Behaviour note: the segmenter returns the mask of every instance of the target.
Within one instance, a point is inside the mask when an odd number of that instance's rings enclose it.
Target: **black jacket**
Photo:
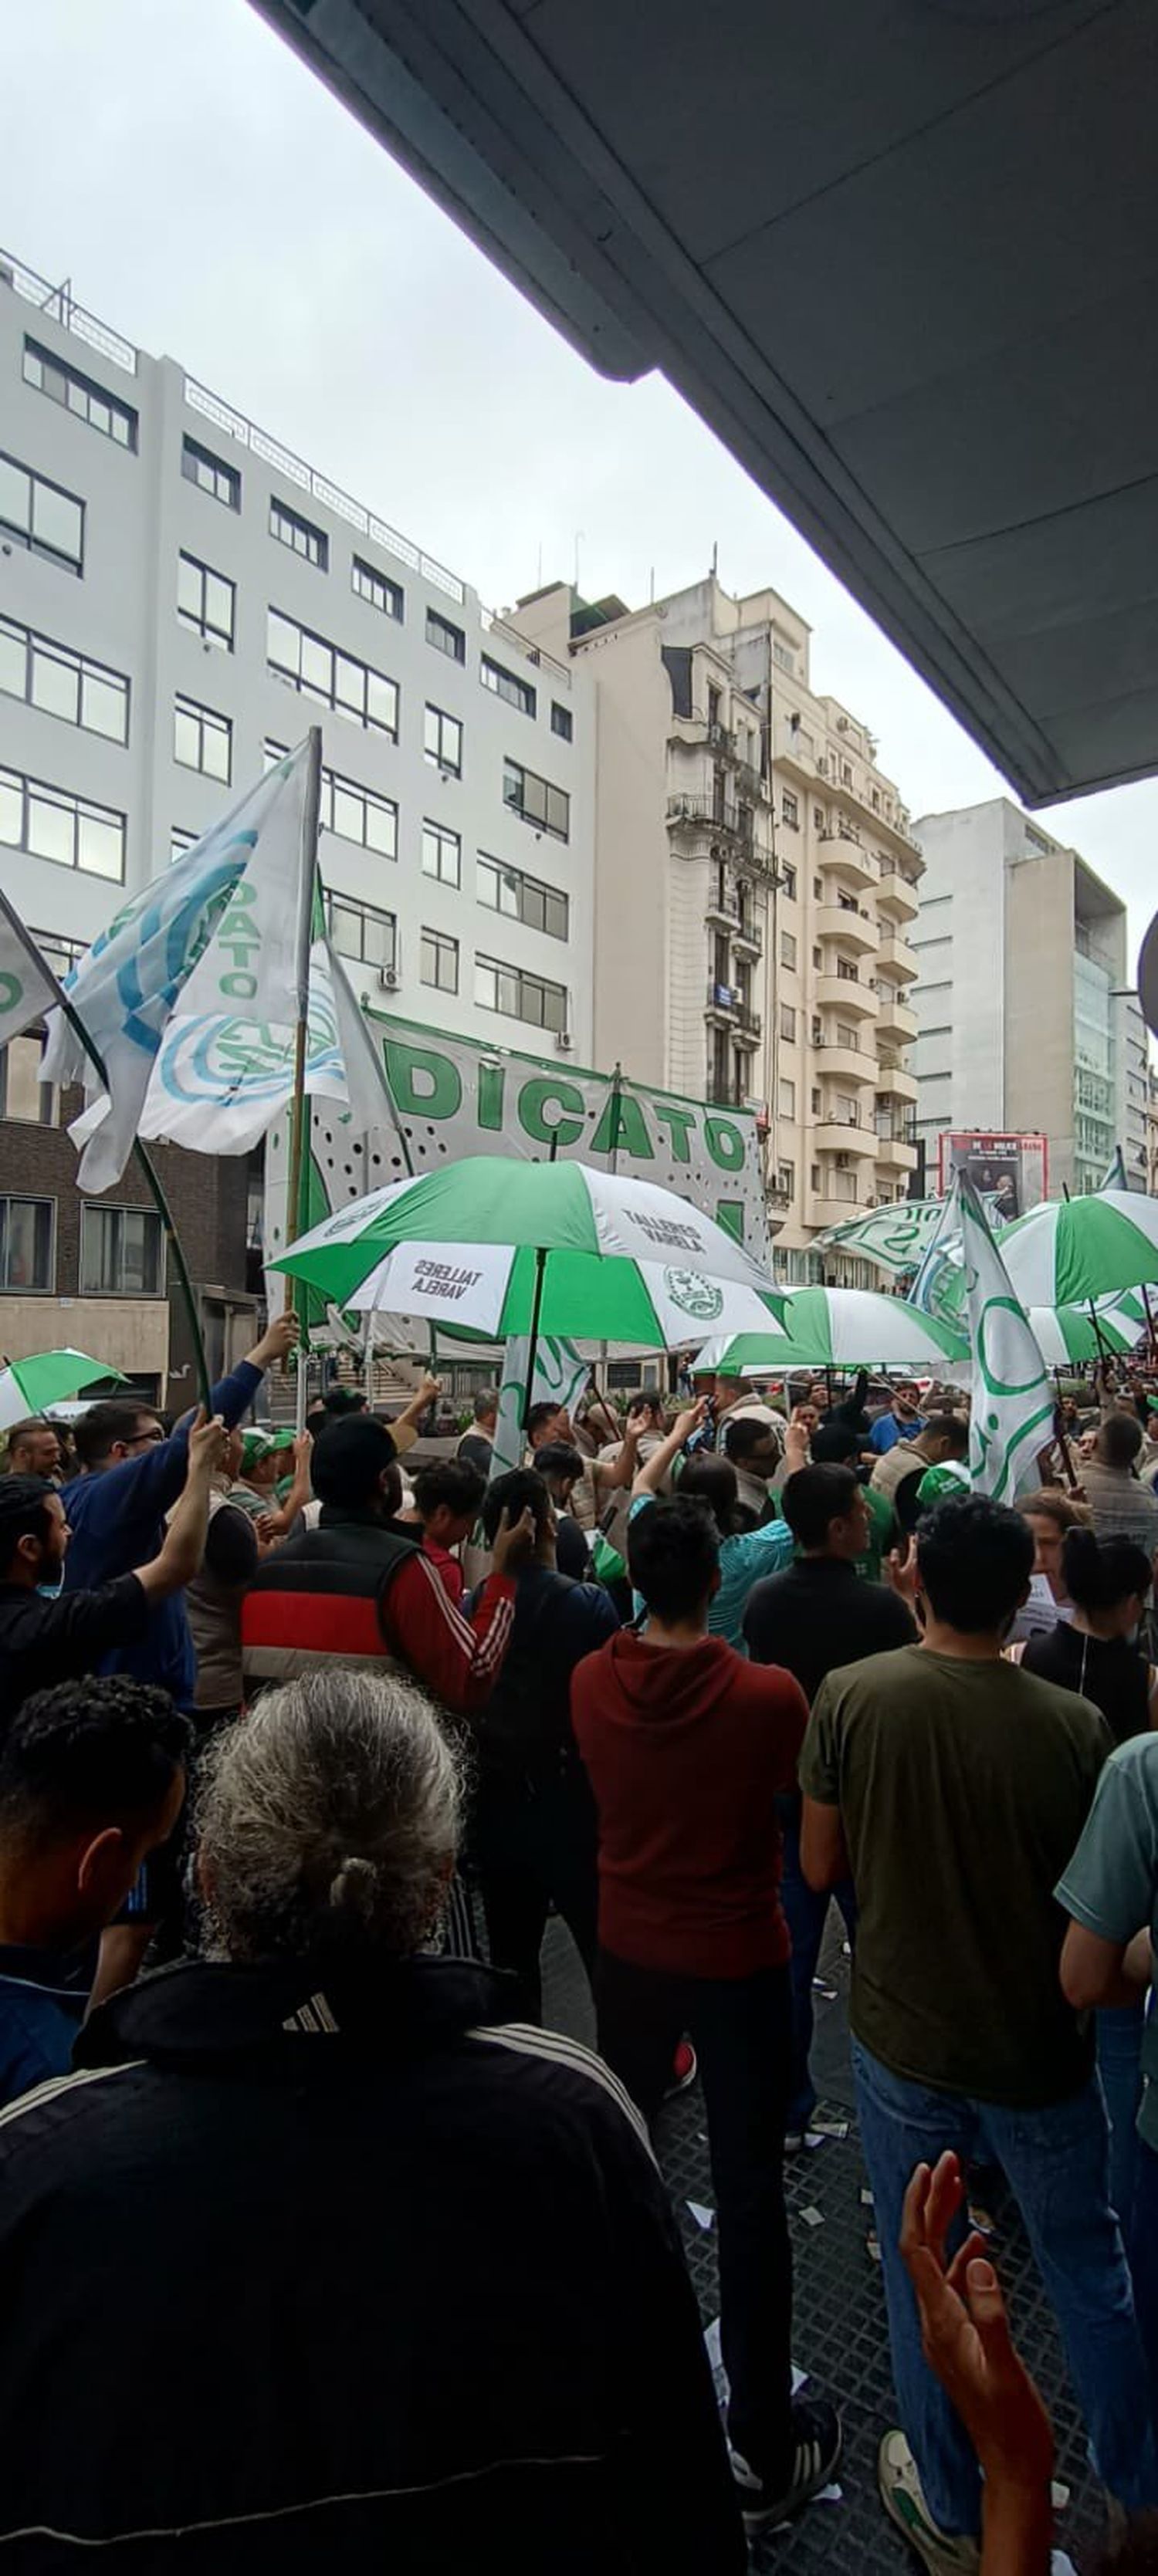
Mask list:
[[[320,1972],[182,1964],[119,1994],[92,2017],[76,2046],[79,2071],[0,2112],[0,2553],[6,2576],[75,2576],[79,2540],[98,2541],[101,2569],[217,2576],[369,2575],[493,2576],[743,2576],[745,2553],[694,2300],[663,2188],[627,2098],[601,2063],[567,2040],[503,2023],[507,1982],[454,1962],[422,1958],[357,1988]]]

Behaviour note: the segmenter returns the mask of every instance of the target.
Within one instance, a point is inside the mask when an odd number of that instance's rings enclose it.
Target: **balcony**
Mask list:
[[[786,719],[781,719],[776,728],[775,764],[790,770],[807,783],[815,781],[817,774],[817,761],[814,738],[809,734],[806,747],[804,739],[805,728],[792,726]]]
[[[913,981],[920,973],[920,962],[916,953],[899,932],[889,931],[880,937],[879,948],[879,964],[907,981]]]
[[[879,1035],[888,1042],[902,1045],[914,1042],[918,1034],[918,1022],[916,1013],[900,1000],[897,988],[883,982],[877,987],[876,1006]]]
[[[875,921],[859,906],[825,902],[818,906],[814,918],[815,936],[820,939],[836,939],[853,949],[866,954],[876,954],[881,944],[881,934]]]
[[[726,801],[720,806],[712,796],[670,796],[667,801],[667,822],[673,831],[713,843],[726,845],[730,852],[765,871],[771,867],[771,848],[756,840],[747,809]]]
[[[849,1123],[835,1111],[826,1108],[809,1130],[809,1144],[817,1151],[849,1154],[870,1163],[879,1159],[878,1140],[871,1124]]]
[[[911,1122],[898,1119],[885,1122],[878,1127],[875,1138],[875,1160],[878,1165],[907,1173],[916,1169],[918,1160],[915,1129]]]
[[[900,922],[911,922],[919,915],[919,888],[897,870],[881,876],[877,892],[878,913]]]
[[[705,921],[709,927],[718,928],[734,935],[739,931],[741,918],[738,905],[711,897],[705,906]]]
[[[831,1178],[825,1174],[820,1191],[811,1191],[807,1194],[805,1221],[809,1228],[819,1231],[848,1221],[867,1206],[867,1198],[858,1195],[858,1185],[854,1176],[833,1173]],[[847,1184],[847,1190],[836,1195],[837,1186],[841,1181]]]
[[[874,855],[849,834],[824,832],[819,835],[818,863],[822,871],[832,874],[836,881],[860,889],[875,889],[880,877]]]
[[[733,932],[733,942],[738,954],[752,962],[758,962],[763,954],[763,933],[759,926],[749,920],[740,920]]]
[[[867,980],[820,973],[815,980],[813,999],[817,1008],[839,1010],[843,1017],[876,1021],[879,1007],[877,992]]]
[[[728,984],[709,977],[706,988],[705,1013],[711,1024],[733,1028],[738,1018],[740,1004],[738,992]]]
[[[750,1004],[742,1000],[737,1005],[736,1014],[735,1041],[738,1046],[754,1049],[760,1044],[762,1032],[761,1014],[753,1009]]]
[[[846,1082],[876,1086],[880,1078],[876,1056],[839,1041],[823,1037],[814,1043],[818,1073]]]
[[[878,1095],[915,1106],[919,1097],[918,1079],[901,1060],[881,1048],[875,1076]]]

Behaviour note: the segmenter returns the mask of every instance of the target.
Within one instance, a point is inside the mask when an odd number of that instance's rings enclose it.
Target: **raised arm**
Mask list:
[[[661,1489],[663,1480],[688,1440],[701,1425],[705,1417],[707,1408],[706,1399],[701,1399],[679,1414],[673,1427],[646,1463],[634,1472],[633,1493],[656,1495]]]
[[[399,1456],[412,1448],[418,1439],[421,1420],[430,1405],[442,1392],[443,1380],[428,1373],[424,1375],[419,1387],[405,1408],[388,1426]]]
[[[167,1439],[152,1444],[139,1456],[118,1463],[103,1472],[110,1511],[115,1494],[118,1512],[161,1521],[172,1509],[182,1491],[186,1473],[189,1433],[196,1417],[192,1409],[181,1418]],[[289,1310],[267,1329],[249,1355],[211,1390],[212,1413],[230,1430],[250,1406],[265,1370],[291,1353],[298,1338],[297,1317]]]
[[[298,1517],[311,1498],[311,1465],[313,1442],[312,1435],[304,1431],[293,1442],[293,1481],[284,1502],[272,1510],[261,1514],[257,1523],[257,1536],[263,1548],[272,1545],[289,1533]]]
[[[186,1474],[183,1489],[170,1520],[163,1546],[155,1559],[134,1571],[147,1597],[154,1601],[180,1589],[198,1572],[204,1551],[213,1476],[223,1461],[228,1434],[224,1423],[216,1416],[207,1422],[200,1408],[188,1428]]]

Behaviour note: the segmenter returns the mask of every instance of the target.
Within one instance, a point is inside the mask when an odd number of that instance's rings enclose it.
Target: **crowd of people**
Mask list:
[[[1097,2473],[1120,2515],[1158,2511],[1158,2024],[1148,2012],[1158,1911],[1158,1684],[1149,1629],[1158,1520],[1149,1387],[1104,1375],[1041,1458],[1042,1487],[1009,1510],[970,1490],[968,1404],[951,1389],[768,1386],[705,1378],[675,1408],[660,1391],[530,1408],[521,1466],[493,1474],[498,1398],[483,1389],[454,1456],[409,1457],[438,1384],[427,1379],[391,1424],[335,1386],[297,1438],[251,1419],[297,1335],[289,1315],[181,1422],[126,1393],[80,1413],[71,1461],[53,1422],[17,1425],[0,1476],[0,2366],[0,2543],[49,2576],[87,2546],[128,2567],[367,2567],[740,2571],[748,2538],[804,2510],[841,2460],[839,2389],[793,2393],[793,2270],[784,2176],[816,2113],[812,1995],[834,1896],[851,1954],[851,2072],[878,2238],[899,2422],[880,2441],[882,2504],[929,2569],[1035,2576],[1049,2565],[1052,2436],[1008,2333],[997,2276],[964,2218],[970,2170],[1001,2169],[1055,2314]],[[727,2400],[722,2423],[654,2138],[667,2097],[698,2079],[711,2170]],[[598,2053],[543,2026],[543,1939],[556,1915],[590,1979]]]

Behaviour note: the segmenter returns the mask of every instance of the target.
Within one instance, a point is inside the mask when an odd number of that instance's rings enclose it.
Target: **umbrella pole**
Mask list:
[[[522,1413],[523,1425],[525,1429],[533,1398],[533,1388],[547,1252],[545,1247],[539,1247],[535,1256],[535,1276],[530,1323],[527,1370]],[[558,1134],[556,1129],[552,1136],[548,1160],[553,1163],[558,1159]]]
[[[321,727],[309,728],[309,759],[303,803],[295,951],[296,1018],[287,1205],[287,1232],[296,1237],[308,1229],[309,1165],[309,1107],[305,1088],[307,1061],[310,954],[312,943],[320,816],[322,748]],[[308,1366],[305,1342],[297,1352],[296,1427],[299,1435],[304,1431],[308,1393]]]
[[[1147,1284],[1143,1283],[1140,1288],[1150,1337],[1152,1361],[1158,1361],[1158,1331],[1150,1303]]]
[[[1065,1477],[1071,1491],[1076,1491],[1078,1483],[1063,1419],[1060,1369],[1055,1369],[1053,1373],[1055,1381],[1055,1399],[1053,1423],[1055,1444],[1060,1451]]]

